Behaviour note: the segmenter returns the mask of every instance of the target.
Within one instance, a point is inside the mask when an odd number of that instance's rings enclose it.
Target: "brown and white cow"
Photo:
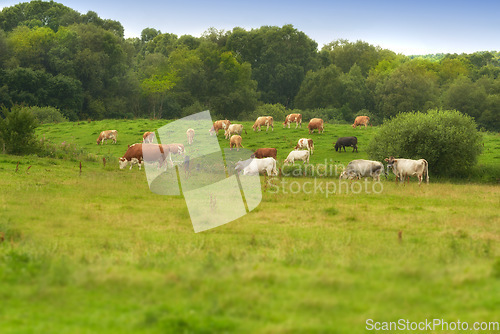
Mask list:
[[[191,145],[193,144],[195,133],[194,129],[190,128],[186,131],[186,132],[188,144]]]
[[[153,132],[145,132],[143,135],[143,143],[153,143],[155,138],[155,133]]]
[[[409,159],[400,159],[402,158],[395,159],[392,155],[391,157],[383,159],[388,163],[388,167],[392,168],[393,172],[396,176],[396,183],[399,180],[404,182],[407,178],[409,184],[409,176],[417,176],[420,185],[423,179],[424,175],[426,176],[426,183],[429,184],[428,166],[428,162],[424,159],[415,160]]]
[[[357,116],[352,127],[355,128],[359,125],[364,125],[366,129],[370,119],[368,116]],[[371,127],[371,124],[370,125]]]
[[[296,123],[296,130],[300,124],[300,127],[302,127],[302,115],[300,114],[290,114],[288,115],[287,115],[283,124],[283,128],[285,128],[287,125],[289,129],[292,122],[294,122]]]
[[[228,128],[231,123],[229,120],[217,120],[219,121],[215,121],[211,129],[209,131],[211,136],[214,132],[216,134],[214,135],[218,135],[219,130],[223,129],[224,130]]]
[[[322,119],[318,118],[315,118],[311,119],[308,125],[309,133],[309,134],[313,133],[317,128],[318,132],[318,133],[322,133],[324,130],[324,123]]]
[[[304,138],[302,138],[298,140],[298,144],[296,145],[295,150],[304,149],[308,150],[311,155],[313,154],[314,148],[314,144],[312,139]]]
[[[140,171],[143,162],[154,163],[158,163],[159,167],[163,166],[166,162],[168,158],[173,165],[170,154],[184,154],[184,146],[181,144],[142,144],[140,143],[129,146],[124,156],[119,159],[120,170],[124,168],[130,163],[130,170],[137,163]]]
[[[244,129],[242,124],[230,124],[228,128],[225,131],[225,139],[229,139],[231,135],[235,134],[240,135],[241,135]],[[246,129],[245,132],[246,134]]]
[[[109,139],[112,139],[115,144],[117,140],[117,130],[105,130],[107,131],[102,131],[97,139],[97,144],[102,144]]]
[[[236,147],[237,149],[238,152],[239,150],[239,148],[243,148],[242,144],[241,146],[242,138],[242,137],[238,135],[232,135],[230,139],[230,149],[231,151],[233,147]]]
[[[274,130],[273,121],[273,117],[271,116],[262,116],[257,118],[253,126],[252,127],[255,132],[258,127],[258,131],[261,131],[261,126],[267,126],[266,131],[266,133],[271,125],[272,131]]]
[[[119,159],[119,165],[120,169],[122,169],[126,167],[129,163],[131,164],[130,168],[131,170],[135,163],[139,165],[139,170],[141,169],[141,165],[143,160],[142,145],[144,144],[134,144],[130,146],[129,146],[125,154],[120,158]]]
[[[277,160],[277,149],[275,148],[258,148],[251,156],[251,158],[255,158],[260,159],[268,157],[271,157]]]

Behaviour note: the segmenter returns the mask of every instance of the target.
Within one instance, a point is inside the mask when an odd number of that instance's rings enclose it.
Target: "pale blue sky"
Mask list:
[[[457,1],[377,1],[359,0],[355,1],[291,0],[255,0],[251,1],[223,0],[202,1],[196,0],[172,1],[132,0],[62,0],[57,1],[82,13],[91,10],[97,12],[100,17],[120,21],[124,27],[126,37],[139,37],[143,28],[150,27],[180,36],[186,34],[198,37],[211,26],[220,30],[230,30],[237,26],[250,30],[264,25],[281,26],[285,24],[291,24],[317,42],[320,46],[340,38],[352,41],[361,40],[404,54],[453,53],[500,50],[500,0]],[[0,8],[21,2],[18,0],[0,0]]]

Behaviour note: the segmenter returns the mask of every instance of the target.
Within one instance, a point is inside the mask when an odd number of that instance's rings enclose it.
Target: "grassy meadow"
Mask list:
[[[107,120],[96,122],[67,123],[43,125],[37,130],[39,135],[55,145],[54,155],[65,159],[0,155],[0,333],[364,333],[367,319],[382,321],[441,319],[451,322],[497,321],[500,290],[500,195],[498,183],[436,182],[431,174],[429,185],[418,186],[415,179],[407,186],[395,185],[393,174],[375,192],[372,181],[361,184],[371,192],[338,191],[327,196],[319,191],[293,191],[297,189],[310,189],[315,182],[326,186],[339,183],[335,176],[315,179],[304,177],[274,179],[272,187],[265,186],[261,204],[249,214],[223,226],[197,234],[193,231],[185,201],[181,196],[160,196],[149,191],[144,170],[119,170],[117,159],[126,151],[127,145],[142,141],[142,133],[160,128],[166,121],[136,120]],[[285,129],[277,122],[274,131],[253,133],[250,123],[244,122],[243,146],[247,148],[276,147],[281,162],[301,137],[313,138],[316,149],[310,163],[346,164],[352,159],[367,158],[365,150],[377,127],[352,129],[349,125],[326,125],[324,134],[307,135],[306,123],[301,129]],[[478,170],[497,170],[500,160],[500,137],[496,134],[486,134]],[[337,137],[357,135],[359,153],[336,153],[332,147]],[[96,145],[97,135],[104,129],[118,129],[118,144]],[[64,141],[75,153],[57,152]],[[220,133],[221,148],[230,146]]]

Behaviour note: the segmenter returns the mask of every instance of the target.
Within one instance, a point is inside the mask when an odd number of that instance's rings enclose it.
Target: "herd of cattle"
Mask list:
[[[130,170],[136,163],[140,168],[144,162],[157,163],[161,166],[168,164],[173,165],[172,155],[185,155],[185,146],[179,143],[169,144],[153,144],[155,137],[155,132],[145,132],[143,136],[143,142],[130,145],[125,153],[119,160],[120,170],[130,164]],[[246,175],[265,173],[269,176],[278,176],[277,163],[277,148],[259,148],[251,155],[250,159],[237,163],[235,168],[237,172]],[[392,156],[384,160],[396,176],[396,181],[409,180],[409,176],[417,176],[420,185],[425,176],[427,184],[429,182],[428,169],[428,164],[426,160],[396,159]],[[363,177],[371,177],[379,182],[382,172],[387,176],[382,162],[358,159],[350,162],[340,175],[340,179],[359,179]],[[243,140],[242,136],[243,132],[247,133],[242,124],[233,124],[228,120],[220,120],[214,122],[212,127],[209,131],[211,135],[218,135],[220,130],[224,130],[225,139],[229,139],[230,150],[243,148],[242,144]],[[310,156],[314,153],[314,144],[311,138],[300,138],[295,148],[288,155],[283,164],[294,164],[295,160],[309,163]],[[348,147],[353,147],[353,152],[357,150],[357,137],[340,137],[334,145],[337,152]],[[274,121],[272,116],[262,116],[257,119],[252,127],[254,131],[261,131],[261,127],[265,126],[267,130],[274,131]],[[302,114],[288,114],[283,123],[283,128],[290,127],[290,123],[295,123],[297,128],[302,126]],[[324,121],[319,118],[312,118],[308,125],[309,135],[316,130],[321,134],[324,130]],[[97,144],[102,144],[110,138],[116,144],[117,136],[117,130],[102,131],[97,140]],[[353,129],[363,124],[366,128],[369,123],[369,116],[359,116],[354,120]],[[195,130],[191,128],[186,131],[188,146],[194,143]],[[190,159],[186,156],[184,161],[188,164]]]

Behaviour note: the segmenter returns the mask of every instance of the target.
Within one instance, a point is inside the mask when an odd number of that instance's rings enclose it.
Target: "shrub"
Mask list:
[[[429,170],[432,174],[451,177],[465,176],[477,162],[477,158],[481,152],[482,148],[481,143],[482,137],[476,128],[476,124],[471,117],[454,110],[430,110],[426,113],[418,112],[402,113],[382,125],[370,143],[368,149],[368,153],[371,159],[381,161],[385,158],[390,156],[413,159],[426,159],[429,164]]]
[[[38,125],[38,122],[33,114],[24,108],[19,106],[13,106],[10,112],[6,107],[1,108],[4,119],[0,118],[0,134],[2,145],[5,149],[6,153],[13,154],[24,154],[31,153],[37,150],[35,130]]]
[[[68,120],[64,116],[57,108],[51,107],[39,107],[35,106],[33,107],[25,108],[27,109],[32,113],[39,122],[40,124],[55,123],[65,122]]]

